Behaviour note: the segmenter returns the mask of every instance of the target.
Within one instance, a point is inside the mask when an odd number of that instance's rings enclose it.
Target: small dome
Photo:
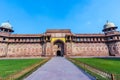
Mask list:
[[[0,27],[7,28],[8,29],[12,29],[12,27],[10,23],[8,22],[4,22],[6,23],[2,23]]]
[[[106,21],[108,22],[104,25],[104,29],[113,27],[117,27],[116,26],[114,23],[110,22]]]

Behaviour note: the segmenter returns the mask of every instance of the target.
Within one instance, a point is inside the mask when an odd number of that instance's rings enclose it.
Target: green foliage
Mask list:
[[[4,78],[18,72],[36,63],[43,60],[44,59],[7,59],[3,60],[0,60],[0,77]]]
[[[80,60],[80,61],[92,66],[104,71],[109,73],[116,74],[120,74],[120,68],[119,70],[120,66],[120,58],[75,58],[75,60]]]

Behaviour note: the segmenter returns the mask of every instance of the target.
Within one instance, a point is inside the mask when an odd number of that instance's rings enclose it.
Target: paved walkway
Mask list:
[[[45,64],[39,68],[39,69],[34,72],[29,76],[25,79],[23,80],[93,80],[95,79],[91,79],[89,75],[89,78],[88,75],[81,70],[79,69],[73,64],[69,61],[63,57],[55,57],[53,58]]]

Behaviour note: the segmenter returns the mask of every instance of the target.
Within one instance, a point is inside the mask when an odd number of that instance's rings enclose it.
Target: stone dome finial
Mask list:
[[[113,23],[111,21],[110,23],[107,19],[105,26],[104,24],[104,29],[115,27],[117,26]]]
[[[10,21],[6,22],[5,22],[0,25],[0,27],[8,29],[11,29],[12,31],[12,25],[8,22]]]

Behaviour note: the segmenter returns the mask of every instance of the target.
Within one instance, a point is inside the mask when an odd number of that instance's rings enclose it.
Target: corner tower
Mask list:
[[[105,36],[105,40],[109,50],[109,55],[111,56],[115,56],[120,55],[120,50],[119,49],[120,45],[119,47],[120,41],[120,32],[118,31],[117,30],[118,27],[114,24],[115,23],[109,22],[107,21],[105,25],[102,27],[105,29],[101,30],[104,32]]]
[[[11,33],[14,32],[10,23],[8,22],[4,22],[6,23],[2,23],[0,26],[0,56],[2,57],[6,57],[7,55],[9,42],[9,38]]]

